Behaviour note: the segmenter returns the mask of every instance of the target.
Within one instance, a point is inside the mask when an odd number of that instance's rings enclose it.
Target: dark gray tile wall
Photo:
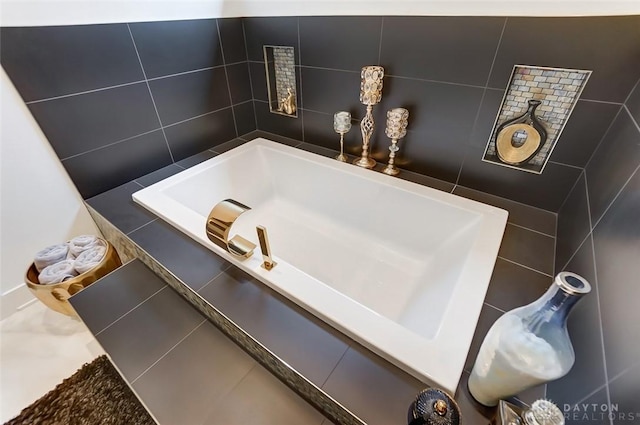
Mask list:
[[[84,198],[91,197],[256,129],[242,19],[241,18],[50,27],[5,27],[0,29],[0,61]]]
[[[640,390],[638,385],[640,350],[635,326],[640,320],[637,302],[640,297],[640,288],[638,284],[640,249],[640,196],[640,127],[638,117],[638,85],[630,92],[612,124],[585,167],[578,182],[559,211],[558,222],[556,265],[558,270],[566,269],[581,274],[590,281],[594,290],[578,306],[569,319],[569,330],[576,353],[576,363],[567,376],[549,385],[547,395],[560,404],[587,403],[594,399],[601,403],[617,405],[618,411],[611,418],[612,424],[635,422],[640,408],[637,396]],[[590,415],[587,421],[579,417],[568,423],[594,423]],[[599,418],[601,410],[586,412]],[[610,423],[607,417],[599,423]]]
[[[377,128],[372,143],[372,155],[376,160],[387,162],[389,140],[384,136],[385,110],[400,106],[409,109],[410,116],[407,136],[401,141],[396,163],[402,168],[555,212],[559,209],[636,82],[640,59],[640,16],[583,18],[421,17],[284,17],[244,19],[258,129],[335,149],[339,141],[332,128],[332,114],[339,110],[349,110],[355,119],[361,119],[365,108],[359,102],[360,67],[381,64],[386,70],[381,104],[373,107]],[[511,70],[515,64],[586,69],[595,71],[543,174],[537,175],[482,162],[483,150],[492,128]],[[298,104],[302,110],[297,120],[269,113],[261,47],[266,44],[287,45],[300,49],[296,59],[302,81],[298,93]],[[362,141],[356,121],[346,140],[346,152],[357,155]],[[638,115],[638,93],[627,103]]]

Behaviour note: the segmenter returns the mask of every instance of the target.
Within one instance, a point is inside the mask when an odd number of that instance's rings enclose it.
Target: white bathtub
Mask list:
[[[435,385],[455,393],[495,262],[507,219],[506,211],[416,184],[262,139],[256,139],[135,193],[135,200],[196,240],[347,335],[429,385]],[[206,218],[214,205],[229,197],[252,208],[238,218],[231,230],[230,236],[238,234],[258,245],[252,258],[241,261],[208,240],[205,231]],[[255,225],[266,226],[277,266],[269,272],[261,267],[261,257]]]

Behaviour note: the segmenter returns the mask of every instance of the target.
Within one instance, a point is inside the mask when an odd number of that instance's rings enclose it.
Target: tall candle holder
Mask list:
[[[345,111],[341,111],[334,114],[334,130],[340,134],[340,154],[334,158],[342,162],[347,162],[348,160],[347,156],[344,153],[344,135],[351,130],[351,114]]]
[[[376,161],[369,157],[369,147],[374,128],[374,121],[372,113],[372,106],[380,102],[382,93],[384,72],[384,68],[380,66],[367,66],[362,68],[361,75],[361,79],[360,102],[366,106],[366,115],[362,120],[360,125],[362,134],[363,144],[362,154],[360,158],[356,159],[353,163],[361,167],[372,169],[376,165]]]
[[[398,168],[394,164],[396,152],[399,150],[398,145],[398,140],[402,138],[406,135],[406,128],[408,124],[408,111],[403,108],[395,108],[387,112],[387,119],[385,132],[388,137],[392,139],[392,143],[389,148],[390,153],[387,166],[382,171],[383,173],[394,176],[400,173]]]

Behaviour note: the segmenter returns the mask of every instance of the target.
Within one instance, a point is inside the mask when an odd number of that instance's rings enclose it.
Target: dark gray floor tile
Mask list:
[[[451,192],[454,186],[452,183],[441,180],[420,174],[405,170],[401,170],[400,174],[397,177],[402,179],[433,188],[443,191],[447,192]],[[379,165],[382,167],[382,164]]]
[[[212,158],[218,155],[217,153],[210,150],[206,150],[204,151],[186,158],[182,160],[177,162],[176,165],[185,168],[189,168],[200,163]]]
[[[200,289],[230,265],[219,256],[162,220],[158,220],[131,233],[129,237],[150,255],[157,260],[188,286],[196,291]]]
[[[606,388],[602,388],[587,399],[577,404],[565,403],[561,394],[557,398],[552,400],[563,410],[566,425],[607,425],[610,423],[608,417],[608,411],[603,411],[602,406],[608,409],[608,401]],[[613,421],[613,425],[620,425],[620,423]],[[624,422],[626,425],[630,422]]]
[[[640,125],[640,82],[638,82],[634,90],[630,95],[628,99],[625,104],[631,113],[636,123],[636,124]]]
[[[360,119],[364,116],[366,107],[359,102],[360,84],[360,73],[356,72],[310,68],[302,67],[302,92],[304,96],[304,108],[310,110],[327,113],[332,117],[335,112],[342,111],[349,111],[354,119]],[[331,129],[333,121],[331,121]]]
[[[136,179],[136,182],[146,187],[156,183],[184,170],[175,164],[171,164],[167,166],[153,172],[145,175]]]
[[[326,418],[261,366],[255,366],[227,396],[211,407],[203,424],[210,425],[223,425],[252,423],[273,424],[298,424],[319,425]]]
[[[428,386],[406,374],[360,346],[351,346],[322,388],[328,394],[369,425],[376,425],[401,424],[406,423],[408,409],[419,391]]]
[[[548,396],[555,401],[571,404],[579,401],[600,386],[604,385],[606,380],[604,367],[600,318],[596,285],[591,238],[588,238],[565,269],[575,273],[585,278],[592,286],[592,291],[583,297],[574,308],[568,319],[568,330],[575,354],[575,363],[567,375],[555,381],[550,382],[547,387]]]
[[[453,193],[460,196],[507,210],[509,213],[508,222],[540,232],[551,236],[555,236],[556,228],[556,214],[507,199],[461,186],[456,186]]]
[[[618,17],[583,17],[543,18],[521,17],[509,18],[500,45],[490,80],[490,87],[502,88],[506,86],[514,64],[522,64],[566,68],[594,70],[582,94],[582,98],[619,102],[623,102],[637,80],[637,70],[640,66],[640,56],[634,54],[637,50],[637,41],[640,37],[640,16],[620,16]],[[531,42],[531,34],[535,34],[535,42]],[[551,50],[546,46],[555,46]]]
[[[261,283],[251,278],[235,267],[231,267],[212,282],[198,292],[201,296],[291,366],[312,382],[319,386],[325,381],[347,348],[347,338],[281,297]]]
[[[226,18],[222,19],[218,19],[218,24],[221,42],[224,53],[224,59],[226,64],[241,62],[247,60],[245,41],[242,20],[242,18]]]
[[[493,324],[503,313],[495,308],[488,305],[484,304],[481,311],[469,351],[464,368],[467,372],[471,372],[477,356],[485,336]]]
[[[464,371],[461,378],[456,394],[455,399],[460,409],[463,423],[465,424],[480,425],[486,425],[493,424],[492,420],[495,416],[496,409],[484,406],[477,402],[470,393],[468,389],[469,372]]]
[[[243,139],[248,141],[252,140],[256,138],[263,138],[289,146],[295,147],[300,145],[302,142],[297,139],[293,139],[282,136],[264,131],[258,130],[242,137]]]
[[[302,140],[302,126],[300,118],[289,117],[270,112],[268,102],[254,101],[257,121],[257,127],[261,130],[297,140]]]
[[[577,168],[551,163],[547,164],[543,173],[539,175],[509,168],[483,161],[484,146],[480,148],[470,148],[466,156],[458,184],[546,210],[552,212],[558,211],[569,192],[573,187],[581,171]]]
[[[484,86],[487,80],[495,53],[498,45],[505,18],[495,17],[385,17],[381,49],[381,64],[388,64],[388,75],[393,75]]]
[[[640,364],[637,364],[636,366],[622,374],[621,376],[609,383],[610,396],[612,405],[617,405],[618,411],[614,413],[614,425],[621,425],[633,423],[630,418],[632,412],[634,421],[638,421],[640,417],[640,402],[637,395],[640,394]]]
[[[502,310],[507,311],[530,303],[539,298],[547,289],[551,285],[553,278],[510,262],[504,259],[498,258],[495,265],[486,297],[485,302]]]
[[[555,146],[550,160],[580,167],[585,166],[620,109],[619,105],[606,103],[583,101],[578,101],[562,132]]]
[[[248,62],[251,82],[253,93],[253,99],[260,100],[266,102],[269,100],[268,93],[268,87],[266,77],[266,71],[264,61],[259,62]]]
[[[242,139],[237,138],[214,146],[210,149],[213,151],[219,154],[226,152],[243,144],[247,142],[246,141]]]
[[[294,47],[296,54],[296,65],[298,62],[298,17],[249,17],[243,19],[246,39],[248,59],[254,61],[264,61],[263,48],[264,45],[280,46],[287,46]]]
[[[167,165],[171,163],[171,158],[162,131],[158,130],[135,138],[63,160],[62,163],[82,196],[86,199],[116,187]]]
[[[165,126],[223,108],[231,105],[226,75],[223,66],[212,69],[184,74],[150,81],[149,83],[161,121]]]
[[[127,380],[131,382],[135,379],[204,321],[203,317],[178,294],[169,288],[165,288],[102,332],[96,335],[97,339]]]
[[[632,325],[640,322],[640,311],[636,303],[640,298],[640,286],[637,281],[640,274],[640,227],[638,220],[640,213],[640,172],[636,172],[634,176],[629,182],[593,231],[597,275],[608,375],[614,376],[635,363],[640,357],[640,341],[633,336]]]
[[[28,105],[31,112],[59,157],[63,159],[159,128],[159,124],[149,92],[145,82],[78,95]]]
[[[97,334],[139,304],[166,286],[164,282],[146,267],[143,263],[136,259],[121,267],[73,296],[69,301],[84,322],[93,334]]]
[[[302,110],[304,121],[304,136],[305,142],[311,144],[337,151],[340,149],[340,135],[335,132],[333,128],[333,114],[318,113],[314,111]],[[359,127],[357,123],[353,123],[351,129],[344,137],[344,153],[354,155],[360,155],[362,150],[362,141]]]
[[[553,274],[554,268],[554,250],[555,238],[526,229],[508,223],[504,235],[498,255],[506,259],[549,275]]]
[[[585,181],[583,172],[580,176],[576,185],[568,197],[558,215],[558,224],[556,244],[556,260],[555,262],[557,271],[561,270],[575,253],[591,230],[589,218],[589,208],[586,191]]]
[[[228,78],[232,104],[238,104],[252,99],[251,86],[248,67],[246,62],[226,66],[227,76]]]
[[[143,188],[135,182],[131,182],[89,199],[86,202],[112,224],[125,234],[156,219],[156,216],[134,202],[131,195]]]
[[[165,133],[175,161],[178,161],[188,157],[226,141],[233,139],[237,136],[233,119],[233,113],[231,108],[227,108],[218,111],[174,125],[165,128]]]
[[[32,27],[5,27],[0,30],[0,57],[2,65],[25,101],[30,101],[75,93],[142,80],[143,74],[126,24],[110,24],[105,25],[48,26]]]
[[[334,158],[338,155],[339,151],[320,146],[314,144],[306,143],[306,142],[296,146],[300,149],[320,155],[329,158]],[[350,159],[354,159],[353,155]]]
[[[253,101],[249,101],[244,103],[233,106],[233,111],[235,119],[237,131],[237,135],[243,135],[256,130],[256,121]]]
[[[640,133],[626,110],[621,110],[609,131],[595,152],[586,169],[586,177],[591,211],[592,225],[596,224],[619,191],[624,184],[640,164]]]
[[[359,71],[363,66],[379,64],[379,50],[382,25],[382,17],[362,16],[313,16],[299,18],[300,44],[301,61],[302,65],[337,69]]]
[[[132,23],[130,27],[143,65],[148,78],[152,78],[167,75],[221,65],[223,64],[222,55],[215,18],[194,20],[165,21]]]
[[[133,383],[133,388],[161,424],[203,424],[211,406],[229,393],[257,363],[210,323],[205,322],[173,349],[156,364]]]

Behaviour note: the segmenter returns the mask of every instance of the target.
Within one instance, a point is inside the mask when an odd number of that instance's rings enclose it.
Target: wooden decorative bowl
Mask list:
[[[42,284],[38,283],[38,273],[33,262],[26,272],[25,281],[26,285],[37,298],[54,311],[70,316],[77,316],[76,312],[67,300],[72,296],[117,268],[122,264],[117,252],[109,242],[101,238],[98,238],[106,244],[107,248],[104,258],[93,268],[79,275],[60,283],[54,284]]]

